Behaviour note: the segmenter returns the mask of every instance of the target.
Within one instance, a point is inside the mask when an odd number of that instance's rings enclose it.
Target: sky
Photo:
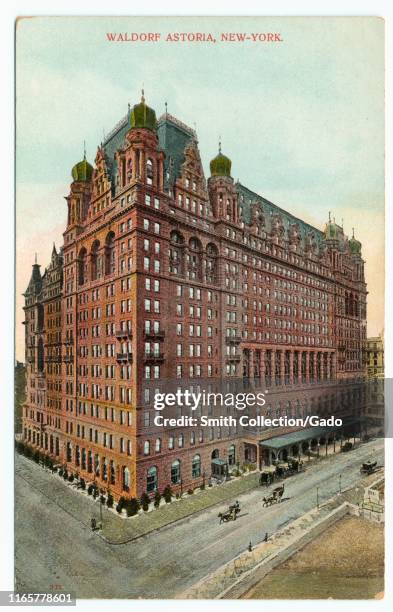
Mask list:
[[[356,237],[362,242],[368,288],[368,336],[378,335],[384,325],[384,21],[377,17],[268,18],[212,18],[70,17],[54,18],[37,17],[18,20],[16,41],[16,358],[24,361],[23,294],[28,284],[36,252],[42,273],[49,262],[53,243],[62,244],[72,166],[83,158],[84,140],[89,161],[93,162],[97,147],[104,137],[127,112],[127,105],[138,103],[143,86],[147,103],[161,116],[168,103],[168,112],[197,130],[199,145],[206,176],[210,159],[216,155],[220,136],[223,152],[232,159],[232,177],[278,205],[322,230],[330,210],[349,236],[354,226]],[[280,33],[281,42],[220,42],[221,33]],[[160,42],[108,42],[106,33],[161,33]],[[166,42],[167,33],[211,33],[217,42]]]

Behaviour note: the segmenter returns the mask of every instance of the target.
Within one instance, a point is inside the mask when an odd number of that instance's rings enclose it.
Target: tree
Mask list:
[[[149,507],[150,501],[149,495],[147,493],[143,493],[141,497],[140,503],[144,511],[148,511]]]
[[[136,515],[140,507],[139,501],[135,498],[132,498],[126,501],[126,511],[128,517]]]
[[[125,501],[124,497],[120,497],[120,498],[116,507],[116,511],[120,514],[125,506]]]
[[[154,498],[154,504],[155,508],[158,508],[160,506],[160,502],[162,497],[158,490],[157,492],[156,490]]]
[[[108,493],[107,500],[107,506],[108,508],[112,508],[114,503],[114,498],[112,494],[110,493]]]
[[[163,496],[166,503],[170,503],[172,499],[173,493],[170,486],[168,484],[163,491]]]

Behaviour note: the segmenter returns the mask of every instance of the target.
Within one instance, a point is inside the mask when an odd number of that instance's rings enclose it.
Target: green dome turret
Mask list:
[[[361,254],[361,248],[362,246],[360,242],[354,236],[354,230],[353,233],[352,237],[349,241],[349,247],[352,254]]]
[[[217,156],[210,162],[210,170],[211,176],[224,176],[231,177],[231,167],[232,163],[230,159],[221,153],[221,143],[219,143],[219,152]]]
[[[325,238],[327,240],[339,240],[340,236],[341,238],[343,233],[342,229],[337,223],[336,225],[335,218],[332,222],[331,218],[330,213],[329,211],[329,220],[326,224],[324,232]]]
[[[130,114],[130,128],[141,128],[148,129],[152,131],[155,131],[157,127],[157,121],[155,111],[149,107],[145,103],[144,93],[142,89],[142,95],[141,102],[133,107]]]
[[[93,171],[93,167],[88,163],[86,159],[86,155],[84,155],[84,159],[75,165],[72,169],[71,173],[74,181],[89,182],[91,179]]]

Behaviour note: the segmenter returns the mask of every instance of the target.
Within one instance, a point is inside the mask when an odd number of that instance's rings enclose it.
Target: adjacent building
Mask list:
[[[195,487],[214,471],[214,465],[269,461],[272,453],[261,443],[278,435],[269,431],[244,433],[230,428],[161,431],[153,425],[154,410],[152,402],[155,384],[165,380],[186,380],[196,387],[201,381],[234,380],[259,381],[274,389],[269,409],[276,413],[310,413],[320,401],[327,405],[341,401],[333,382],[348,381],[343,397],[350,393],[350,382],[366,375],[366,287],[360,241],[346,236],[342,227],[329,217],[322,231],[294,216],[231,178],[231,160],[220,151],[210,164],[210,174],[206,181],[195,131],[168,113],[158,118],[142,97],[98,147],[93,167],[85,158],[73,167],[63,244],[58,253],[54,247],[50,263],[42,275],[36,262],[25,295],[27,394],[23,419],[24,440],[50,453],[59,462],[116,495],[135,496],[171,485],[173,489]]]
[[[383,332],[381,332],[379,336],[375,337],[371,337],[367,339],[367,374],[369,378],[384,378],[384,343]]]

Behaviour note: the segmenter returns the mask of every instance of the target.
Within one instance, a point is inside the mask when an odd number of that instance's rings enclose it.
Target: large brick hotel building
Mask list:
[[[212,379],[258,381],[274,390],[268,408],[276,414],[313,411],[318,403],[345,401],[348,385],[338,392],[332,381],[361,378],[365,373],[366,313],[366,288],[360,242],[345,235],[342,227],[329,218],[323,232],[307,224],[231,178],[231,160],[220,152],[210,163],[210,177],[205,180],[195,131],[166,112],[159,120],[143,99],[120,121],[97,150],[94,168],[85,159],[73,166],[64,243],[58,253],[54,247],[50,264],[42,275],[36,261],[25,297],[27,397],[24,409],[23,435],[26,442],[51,454],[57,462],[119,495],[138,496],[146,490],[195,486],[212,473],[212,458],[228,464],[255,460],[260,466],[273,458],[267,442],[286,431],[239,431],[228,428],[163,430],[153,426],[153,407],[150,386],[165,380],[189,380],[191,385]]]

